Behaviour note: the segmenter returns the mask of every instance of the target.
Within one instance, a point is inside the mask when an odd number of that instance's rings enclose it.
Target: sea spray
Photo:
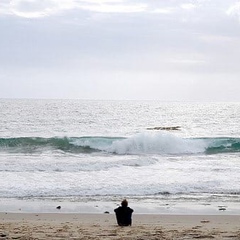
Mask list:
[[[119,154],[192,154],[204,152],[208,145],[201,139],[186,139],[174,136],[173,134],[167,133],[147,133],[145,132],[137,134],[132,137],[122,140],[114,141],[110,147],[109,146],[109,151]]]

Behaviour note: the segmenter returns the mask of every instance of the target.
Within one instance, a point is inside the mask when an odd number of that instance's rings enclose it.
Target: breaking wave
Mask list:
[[[181,138],[168,133],[140,133],[130,137],[100,137],[96,136],[90,137],[65,137],[61,138],[55,137],[50,138],[32,137],[6,138],[0,138],[0,151],[13,152],[20,152],[29,153],[56,150],[73,153],[83,153],[88,154],[96,152],[104,152],[112,154],[192,154],[203,153],[207,154],[230,153],[240,152],[240,138],[221,137],[219,138]]]

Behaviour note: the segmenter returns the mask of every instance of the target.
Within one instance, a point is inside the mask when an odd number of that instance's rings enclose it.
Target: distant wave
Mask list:
[[[124,137],[102,137],[96,136],[88,137],[90,136],[82,137],[54,137],[50,138],[32,137],[6,138],[0,138],[0,151],[11,152],[19,152],[30,153],[57,150],[67,152],[81,154],[81,153],[90,154],[96,152],[104,152],[112,154],[192,154],[203,153],[207,154],[230,153],[240,152],[240,138],[221,137],[219,138],[181,138],[168,133],[140,133],[128,138]]]

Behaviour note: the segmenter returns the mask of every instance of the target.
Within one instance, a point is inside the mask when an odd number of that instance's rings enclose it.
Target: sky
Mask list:
[[[240,101],[240,1],[234,0],[0,0],[0,98],[52,98],[124,100],[195,101]]]

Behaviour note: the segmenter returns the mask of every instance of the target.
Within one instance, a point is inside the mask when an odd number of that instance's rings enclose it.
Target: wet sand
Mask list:
[[[152,240],[155,239],[205,239],[240,239],[240,215],[164,215],[142,214],[133,214],[133,225],[130,227],[121,227],[117,226],[114,214],[83,214],[53,213],[0,213],[0,239],[76,239],[124,239]]]

